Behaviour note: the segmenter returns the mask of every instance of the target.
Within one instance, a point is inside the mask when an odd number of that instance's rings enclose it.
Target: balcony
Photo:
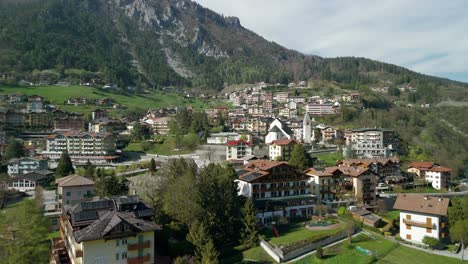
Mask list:
[[[143,249],[150,248],[150,242],[149,240],[141,243],[132,244],[128,244],[128,251],[133,251]]]
[[[130,264],[142,264],[146,262],[149,262],[150,260],[150,256],[148,253],[147,255],[142,257],[128,258],[127,263]]]
[[[433,223],[426,222],[423,222],[415,221],[404,218],[402,222],[409,226],[415,226],[425,228],[432,229],[435,227],[431,224]]]

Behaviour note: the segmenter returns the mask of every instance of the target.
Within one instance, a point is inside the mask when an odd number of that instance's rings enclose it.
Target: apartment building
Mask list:
[[[54,130],[57,131],[65,130],[76,131],[85,131],[85,120],[82,115],[66,115],[66,113],[63,117],[58,111],[58,116],[54,118]]]
[[[8,173],[10,176],[15,175],[19,175],[41,170],[47,170],[48,168],[48,163],[47,159],[39,158],[27,157],[23,157],[25,158],[17,158],[9,160],[8,165]]]
[[[290,157],[291,157],[291,153],[294,147],[294,146],[299,143],[295,140],[291,139],[279,139],[281,140],[276,140],[272,141],[269,145],[269,158],[270,160],[274,160],[289,161]]]
[[[311,216],[315,209],[316,199],[314,195],[310,193],[310,176],[297,171],[294,167],[285,162],[262,160],[256,160],[249,163],[237,172],[238,178],[236,181],[239,187],[239,195],[253,198],[257,211],[257,217],[265,224],[269,224],[274,221],[278,221],[281,218],[286,217],[290,218]]]
[[[289,93],[287,92],[279,92],[275,94],[275,97],[276,101],[280,102],[281,103],[285,103],[289,102]]]
[[[386,129],[363,129],[353,130],[346,139],[347,148],[351,148],[355,156],[360,157],[365,157],[369,158],[374,157],[387,157],[395,155],[399,148],[399,139],[395,131]]]
[[[72,175],[60,178],[55,181],[57,186],[58,200],[59,208],[62,208],[63,205],[73,205],[87,198],[91,198],[95,192],[95,185],[94,181],[82,176],[76,175]]]
[[[114,263],[118,264],[123,263],[133,264],[148,263],[155,263],[155,248],[154,232],[161,229],[159,225],[154,224],[151,219],[154,215],[154,211],[140,200],[137,196],[124,196],[112,199],[102,199],[90,201],[83,201],[73,206],[64,206],[60,220],[60,225],[61,237],[64,243],[66,252],[71,263],[75,264],[98,263]],[[59,250],[54,250],[54,255],[58,254]]]
[[[448,238],[448,221],[447,216],[450,199],[443,197],[434,197],[415,194],[399,194],[394,205],[394,209],[400,210],[400,237],[405,240],[410,242],[422,244],[422,240],[426,236],[432,237],[443,241]]]
[[[226,159],[229,160],[238,160],[244,158],[244,157],[252,155],[252,146],[253,146],[251,142],[245,140],[239,139],[240,140],[236,140],[228,141],[226,144]]]
[[[336,105],[331,103],[321,103],[311,102],[306,105],[306,111],[309,115],[313,116],[317,116],[330,115],[336,114],[340,107]]]
[[[91,133],[76,131],[68,131],[65,132],[53,134],[48,137],[46,143],[46,151],[42,152],[42,156],[50,159],[54,164],[60,157],[63,151],[67,151],[69,154],[72,161],[77,164],[86,164],[88,160],[94,164],[103,164],[118,161],[118,156],[113,155],[115,151],[115,138],[109,133]]]
[[[221,132],[219,133],[214,133],[210,135],[207,139],[207,144],[225,144],[229,141],[238,140],[241,138],[241,134],[233,132]]]
[[[340,166],[327,167],[322,169],[310,168],[305,172],[311,179],[311,191],[321,202],[330,206],[335,209],[340,205],[345,205],[351,202],[358,202],[359,205],[366,207],[373,207],[376,203],[376,198],[375,189],[378,177],[375,173],[368,169],[355,166],[345,166]]]
[[[166,135],[169,131],[169,122],[173,119],[170,117],[148,117],[144,119],[143,118],[142,122],[150,126],[151,126],[153,133],[162,135]]]

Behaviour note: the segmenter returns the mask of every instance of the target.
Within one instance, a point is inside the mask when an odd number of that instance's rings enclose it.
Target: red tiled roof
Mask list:
[[[248,146],[252,146],[252,143],[248,141],[240,139],[241,140],[236,140],[228,141],[226,145],[229,146],[237,146],[241,144],[244,144]]]
[[[452,170],[451,168],[445,167],[439,166],[441,167],[435,167],[428,169],[428,171],[439,172],[451,172]]]
[[[280,140],[275,140],[270,143],[272,145],[284,146],[292,144],[298,144],[298,142],[296,140],[292,139],[278,139]]]
[[[420,161],[422,162],[411,162],[409,165],[410,168],[424,169],[428,169],[432,167],[433,165],[434,167],[434,163],[432,162],[424,161]]]
[[[357,177],[366,172],[370,170],[366,169],[368,168],[364,168],[356,166],[348,166],[343,165],[339,166],[327,167],[323,169],[318,169],[312,168],[308,169],[305,173],[309,175],[319,176],[325,177],[329,177],[333,175],[333,173],[339,170],[342,174],[347,175],[354,177]]]
[[[246,168],[249,169],[253,169],[257,168],[260,170],[265,170],[263,171],[269,170],[280,165],[284,165],[284,164],[288,165],[288,162],[283,161],[279,161],[261,160],[254,160],[246,165]]]

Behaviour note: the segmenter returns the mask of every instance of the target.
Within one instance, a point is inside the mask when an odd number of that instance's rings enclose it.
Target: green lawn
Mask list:
[[[343,159],[343,157],[342,153],[336,152],[332,152],[334,153],[319,154],[315,154],[312,156],[316,157],[322,161],[324,166],[335,166],[337,162],[338,161]]]
[[[111,98],[117,103],[124,105],[129,108],[156,108],[172,106],[192,105],[198,109],[202,109],[208,106],[206,105],[226,104],[216,100],[211,100],[207,102],[197,99],[185,98],[180,95],[173,93],[169,93],[161,91],[156,91],[148,94],[132,95],[125,95],[107,92],[101,90],[93,87],[81,86],[70,86],[66,87],[58,86],[43,86],[39,87],[0,87],[0,94],[16,93],[17,92],[29,95],[39,95],[48,99],[53,104],[57,105],[63,110],[88,113],[97,107],[93,105],[79,106],[70,106],[64,105],[64,101],[73,97],[86,97],[90,99]]]
[[[411,264],[415,263],[434,264],[442,263],[445,264],[458,264],[462,263],[460,259],[451,258],[428,253],[423,251],[406,247],[401,245],[392,251],[388,254],[382,259],[376,262],[382,264]]]
[[[317,239],[328,235],[332,233],[336,233],[344,228],[344,224],[341,224],[339,228],[334,229],[330,230],[312,231],[305,228],[305,222],[292,222],[287,225],[279,226],[278,229],[280,236],[276,238],[271,230],[265,230],[263,233],[270,244],[273,244],[278,246],[282,245],[286,245],[297,241],[309,239]]]
[[[53,232],[52,232],[48,234],[47,239],[57,238],[60,237],[60,231],[55,231]]]
[[[389,211],[383,215],[383,217],[389,220],[397,220],[399,218],[400,212],[399,210],[391,210],[393,211]]]

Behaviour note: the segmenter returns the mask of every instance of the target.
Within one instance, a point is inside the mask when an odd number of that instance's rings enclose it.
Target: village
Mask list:
[[[200,171],[214,163],[232,167],[236,173],[235,183],[238,195],[252,200],[256,219],[255,225],[264,230],[271,230],[272,238],[257,241],[264,252],[278,263],[298,259],[338,241],[371,232],[415,248],[435,248],[438,244],[442,255],[459,258],[464,250],[462,244],[454,244],[449,235],[449,209],[453,204],[450,200],[468,194],[466,182],[453,180],[452,169],[437,161],[401,159],[405,151],[398,132],[384,127],[341,128],[324,123],[324,117],[343,115],[342,107],[360,103],[360,93],[351,92],[337,96],[309,95],[299,92],[307,88],[306,82],[290,83],[287,90],[270,89],[275,86],[263,83],[231,92],[213,95],[223,101],[222,105],[197,110],[188,105],[147,110],[143,115],[117,118],[109,114],[112,108],[127,108],[109,99],[70,98],[62,104],[71,106],[90,105],[94,108],[89,115],[65,111],[49,103],[48,98],[17,93],[1,95],[2,108],[0,112],[2,157],[8,177],[2,179],[2,205],[8,207],[23,199],[44,197],[44,216],[51,221],[50,230],[56,234],[52,239],[51,262],[56,263],[87,263],[96,259],[112,259],[111,263],[159,263],[161,257],[155,250],[157,233],[162,229],[161,223],[153,222],[156,209],[149,204],[147,182],[158,181],[158,171],[177,159],[193,161]],[[282,241],[282,236],[287,236],[291,225],[300,226],[302,239]],[[306,237],[310,230],[330,231],[313,239]],[[151,148],[158,145],[167,146],[164,153],[152,153]],[[112,180],[118,183],[118,189],[106,189]],[[444,250],[444,243],[451,246],[452,251]],[[186,93],[186,97],[200,96]],[[346,221],[355,223],[350,228]]]

